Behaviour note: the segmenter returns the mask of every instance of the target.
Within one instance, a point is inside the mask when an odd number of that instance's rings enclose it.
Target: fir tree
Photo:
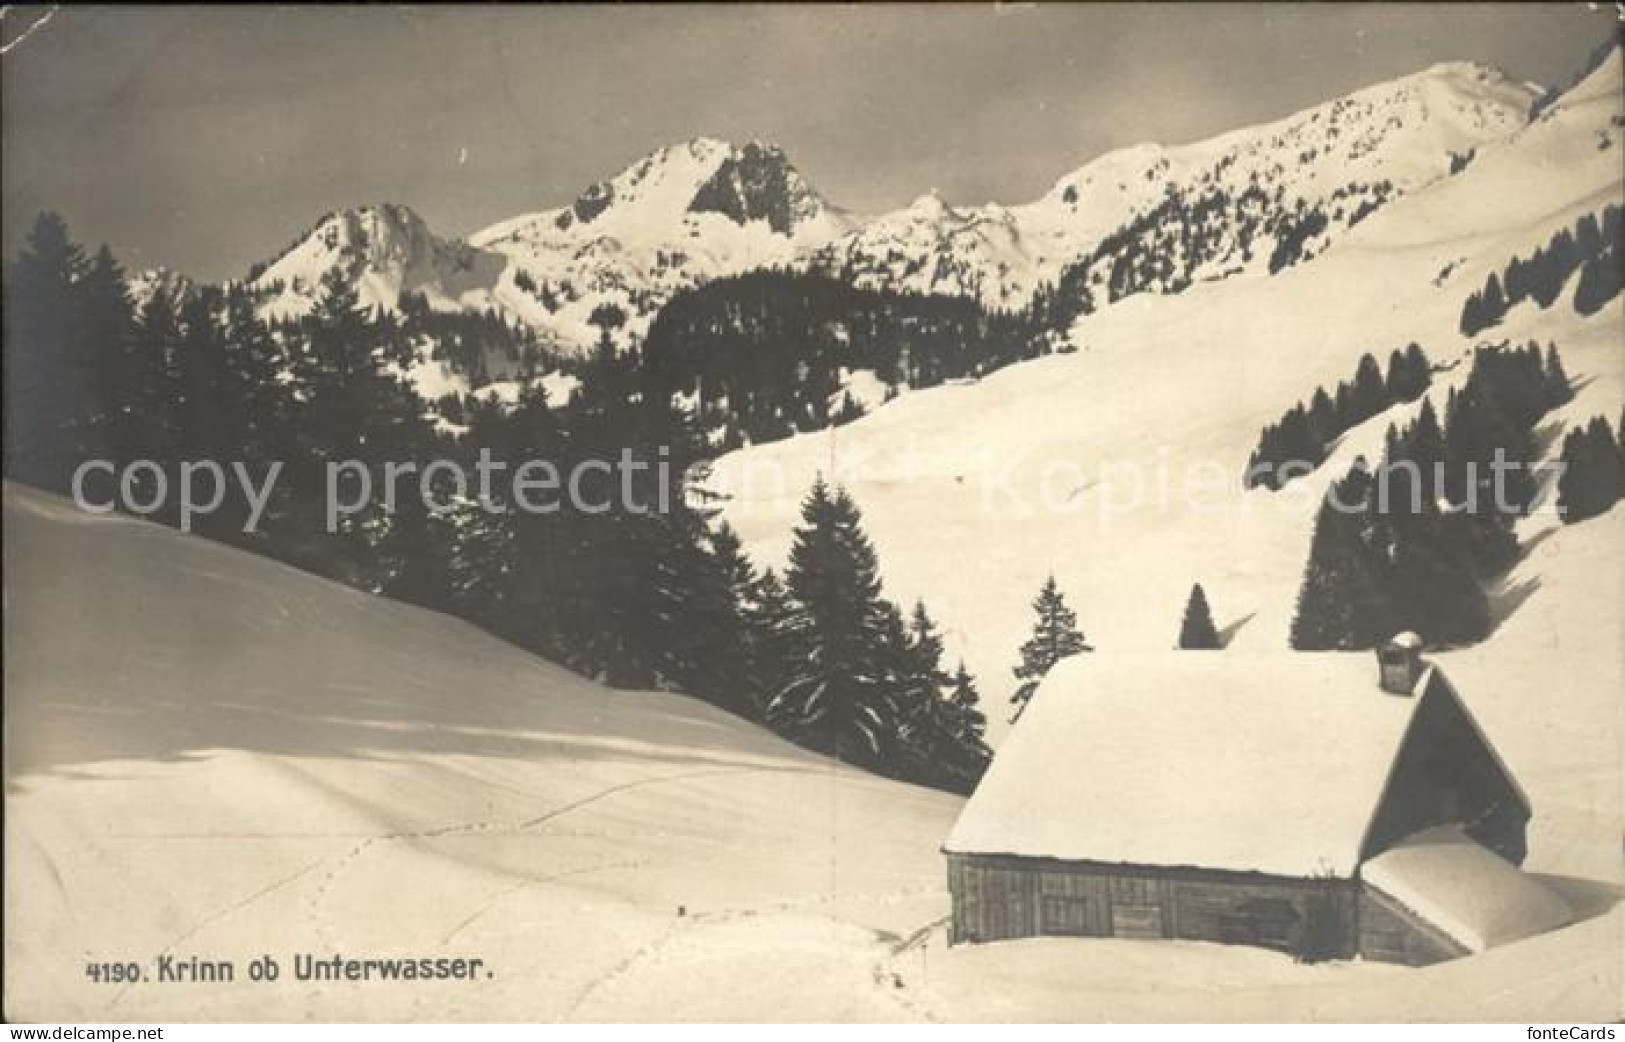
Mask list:
[[[1087,643],[1082,632],[1077,629],[1075,613],[1068,607],[1054,577],[1049,575],[1032,605],[1036,616],[1032,636],[1020,648],[1020,663],[1012,670],[1016,679],[1022,682],[1009,700],[1016,707],[1011,722],[1018,720],[1030,702],[1039,684],[1056,662],[1076,654],[1093,650]]]
[[[451,535],[445,528],[447,522],[429,511],[420,495],[409,494],[399,497],[396,509],[383,520],[377,539],[378,554],[381,561],[378,592],[397,600],[434,610],[444,610],[450,603],[453,586],[453,568],[450,549]]]
[[[1351,413],[1347,426],[1352,427],[1384,410],[1390,402],[1379,365],[1373,356],[1368,353],[1362,356],[1358,365],[1350,400]]]
[[[793,674],[796,642],[792,630],[796,617],[796,609],[783,582],[772,569],[766,569],[756,581],[742,608],[759,718],[765,718],[771,698],[787,686]]]
[[[1557,408],[1573,399],[1573,391],[1571,382],[1563,366],[1555,344],[1548,344],[1545,356],[1543,378],[1544,403],[1546,408]]]
[[[794,649],[788,682],[769,700],[768,720],[776,729],[839,758],[872,766],[886,762],[893,752],[897,710],[888,683],[886,657],[888,610],[881,598],[877,559],[862,529],[860,512],[844,490],[830,488],[820,476],[802,503],[802,522],[795,531],[786,581],[796,609],[788,627]]]
[[[124,381],[133,344],[133,307],[126,290],[125,274],[107,247],[103,246],[91,261],[83,278],[76,287],[88,364],[88,376],[83,386],[87,397],[77,446],[82,458],[121,459],[117,444],[126,428],[128,411],[127,386]]]
[[[1407,629],[1418,633],[1431,644],[1457,644],[1481,640],[1489,631],[1488,602],[1476,574],[1467,536],[1460,526],[1472,523],[1474,516],[1465,512],[1442,514],[1429,503],[1415,512],[1403,506],[1380,518],[1368,519],[1368,531],[1376,544],[1372,570],[1382,584],[1390,613],[1372,635],[1378,640]]]
[[[1317,442],[1324,444],[1334,441],[1342,431],[1338,418],[1336,407],[1330,395],[1322,388],[1317,388],[1312,396],[1308,416],[1310,428]]]
[[[1364,536],[1362,520],[1372,492],[1373,478],[1360,459],[1346,476],[1330,488],[1317,514],[1309,555],[1291,629],[1290,644],[1296,651],[1368,649],[1390,634],[1384,631],[1392,612],[1385,592],[1383,571]]]
[[[7,472],[19,480],[65,492],[74,463],[74,450],[87,381],[83,357],[82,316],[77,305],[76,286],[86,273],[87,263],[82,250],[70,238],[67,226],[55,213],[40,214],[5,283],[6,434],[5,441]]]
[[[746,645],[747,627],[728,572],[734,563],[718,555],[701,515],[676,504],[667,512],[646,518],[658,540],[653,550],[654,564],[644,584],[654,596],[649,616],[650,655],[661,683],[703,698],[748,719],[760,719],[758,697],[752,683]]]
[[[1191,589],[1181,624],[1177,647],[1183,650],[1217,650],[1223,646],[1213,620],[1205,593],[1200,583],[1195,583]]]
[[[962,660],[950,681],[951,689],[947,697],[947,727],[953,738],[955,757],[951,765],[955,781],[962,783],[964,791],[972,790],[992,757],[985,740],[986,719],[980,708],[980,695]]]
[[[944,677],[948,687],[946,692],[939,689],[934,695],[929,720],[929,738],[924,744],[930,758],[920,768],[915,780],[951,791],[967,794],[973,790],[987,766],[992,754],[985,741],[985,718],[979,708],[979,695],[972,679],[961,663],[953,677]]]
[[[1430,398],[1424,398],[1416,420],[1402,432],[1390,431],[1392,435],[1385,456],[1380,488],[1389,504],[1398,503],[1416,509],[1436,503],[1442,493],[1443,471],[1446,460],[1445,438]]]
[[[951,736],[947,731],[942,690],[949,680],[940,665],[943,644],[923,603],[918,601],[906,625],[894,607],[886,605],[887,617],[884,642],[890,665],[889,683],[897,717],[895,773],[931,784],[939,782],[938,773],[951,748]]]
[[[1445,434],[1447,465],[1446,493],[1452,502],[1473,511],[1494,509],[1496,473],[1493,468],[1498,460],[1508,463],[1533,459],[1534,449],[1531,431],[1506,413],[1489,379],[1470,379],[1459,394],[1453,396],[1446,415]],[[1502,470],[1499,495],[1517,510],[1522,510],[1533,496],[1534,486],[1526,469]]]
[[[194,294],[182,304],[179,316],[181,331],[176,347],[176,389],[179,393],[176,402],[178,449],[180,456],[187,459],[230,458],[234,448],[224,423],[224,415],[221,408],[226,389],[225,365],[226,353],[223,331],[217,319],[217,301],[213,292]]]
[[[175,460],[180,450],[180,421],[176,404],[180,400],[178,363],[181,330],[179,318],[167,291],[161,286],[154,290],[136,318],[124,375],[125,385],[122,429],[116,438],[123,464],[136,459],[149,459],[165,465]],[[143,499],[149,490],[142,490]]]
[[[380,539],[389,528],[385,510],[391,491],[378,487],[358,511],[337,516],[334,531],[324,532],[315,518],[327,508],[326,466],[354,462],[375,471],[387,462],[424,458],[430,439],[421,402],[401,380],[388,371],[387,340],[374,318],[361,308],[355,287],[336,269],[323,279],[322,293],[298,328],[291,367],[294,384],[302,399],[296,424],[304,451],[288,472],[290,483],[300,501],[306,542],[296,559],[310,569],[366,589],[378,590],[387,580],[387,564],[377,554]],[[401,483],[400,495],[419,496],[417,482],[409,478]],[[357,489],[341,486],[341,495],[356,495]]]
[[[1483,297],[1485,327],[1496,325],[1500,322],[1507,308],[1499,278],[1496,273],[1491,273],[1486,282]]]

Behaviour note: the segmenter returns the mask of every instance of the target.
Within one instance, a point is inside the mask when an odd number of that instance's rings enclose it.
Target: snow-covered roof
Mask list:
[[[1007,739],[943,846],[948,852],[1008,854],[1110,863],[1200,867],[1301,877],[1327,874],[1351,877],[1409,723],[1434,677],[1425,670],[1410,697],[1388,694],[1379,689],[1377,664],[1369,653],[1242,654],[1180,651],[1152,654],[1083,653],[1056,665]]]
[[[1561,897],[1508,862],[1468,838],[1455,826],[1426,830],[1369,860],[1361,868],[1362,879],[1369,885],[1387,895],[1473,953],[1566,925],[1573,920],[1573,911]]]

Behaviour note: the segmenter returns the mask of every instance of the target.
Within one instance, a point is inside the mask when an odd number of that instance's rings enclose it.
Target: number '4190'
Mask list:
[[[140,981],[142,976],[139,965],[134,962],[93,962],[86,964],[85,975],[91,982],[107,984],[133,983]]]

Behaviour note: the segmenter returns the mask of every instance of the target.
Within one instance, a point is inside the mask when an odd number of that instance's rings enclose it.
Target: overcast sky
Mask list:
[[[558,205],[661,145],[701,135],[778,142],[826,199],[860,212],[881,212],[935,188],[951,203],[1026,202],[1095,154],[1138,141],[1183,142],[1273,117],[1444,60],[1480,60],[1541,84],[1566,80],[1611,30],[1613,6],[1205,6],[1201,7],[895,6],[880,8],[713,7],[529,9],[64,9],[3,56],[5,254],[9,259],[38,209],[61,211],[81,241],[108,242],[132,270],[162,264],[208,280],[232,276],[280,249],[326,211],[383,199],[411,204],[442,234],[463,235],[502,217]],[[9,9],[3,35],[10,45],[41,12]]]

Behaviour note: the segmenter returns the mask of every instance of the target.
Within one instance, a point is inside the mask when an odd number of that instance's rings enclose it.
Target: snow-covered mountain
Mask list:
[[[197,288],[194,281],[185,275],[162,266],[139,272],[127,279],[127,292],[138,314],[156,293],[162,290],[168,299],[175,302],[183,302],[190,298]]]
[[[1442,416],[1449,389],[1466,376],[1465,356],[1479,341],[1555,344],[1580,390],[1576,400],[1548,418],[1547,453],[1559,452],[1563,426],[1618,415],[1625,404],[1625,355],[1620,350],[1622,298],[1587,316],[1573,307],[1574,280],[1546,310],[1526,300],[1482,338],[1460,332],[1463,301],[1514,256],[1529,257],[1557,232],[1623,198],[1620,151],[1625,139],[1621,55],[1620,51],[1518,131],[1484,145],[1466,169],[1396,198],[1313,258],[1274,275],[1202,282],[1176,295],[1140,294],[1082,316],[1067,329],[1062,351],[969,381],[907,393],[849,424],[741,449],[717,461],[714,486],[753,560],[777,568],[784,562],[804,493],[818,475],[846,486],[859,505],[883,566],[888,596],[905,605],[922,596],[949,637],[949,659],[962,656],[995,707],[1007,696],[1011,665],[1031,623],[1029,602],[1047,575],[1056,576],[1091,643],[1103,651],[1170,647],[1192,582],[1202,583],[1236,649],[1283,647],[1309,548],[1314,506],[1332,477],[1345,474],[1356,454],[1380,460],[1388,423],[1409,423],[1420,404],[1398,405],[1346,433],[1330,460],[1291,492],[1243,491],[1239,476],[1263,426],[1315,390],[1346,378],[1364,352],[1382,354],[1415,341],[1444,369],[1429,396]],[[1523,538],[1538,541],[1555,520],[1547,512],[1528,521]]]
[[[329,272],[340,271],[353,281],[364,305],[394,310],[405,292],[424,294],[432,306],[442,310],[462,308],[489,309],[494,307],[493,289],[506,267],[505,259],[456,239],[443,238],[432,232],[422,218],[407,206],[385,203],[328,214],[284,253],[251,273],[249,283],[266,297],[261,308],[271,317],[285,318],[305,313],[320,293],[322,282]]]
[[[506,309],[566,344],[589,345],[598,339],[600,309],[618,309],[621,318],[609,320],[621,340],[640,337],[660,305],[678,290],[721,275],[785,264],[854,227],[853,219],[825,203],[777,147],[755,142],[740,146],[704,137],[653,152],[610,180],[592,185],[568,206],[513,218],[473,234],[471,243],[506,256],[511,264],[496,292]]]
[[[903,210],[882,216],[816,252],[809,264],[864,286],[976,296],[989,306],[1012,307],[1025,303],[1039,283],[1056,281],[1067,266],[1108,244],[1089,273],[1090,286],[1103,286],[1120,251],[1138,239],[1167,271],[1160,288],[1180,288],[1197,280],[1266,267],[1283,240],[1302,237],[1296,252],[1314,251],[1375,208],[1466,166],[1475,150],[1523,126],[1538,91],[1486,66],[1453,62],[1353,93],[1283,119],[1181,147],[1142,144],[1105,154],[1062,178],[1040,199],[1020,206],[953,207],[928,194]]]
[[[1524,126],[1539,91],[1484,66],[1456,62],[1377,85],[1269,124],[1178,147],[1144,144],[1106,154],[1060,179],[1043,198],[1023,205],[956,207],[929,193],[902,210],[867,220],[826,203],[777,146],[700,138],[660,149],[559,207],[506,219],[462,239],[437,235],[407,206],[384,204],[330,214],[250,279],[266,296],[265,313],[285,317],[307,309],[325,273],[336,268],[355,281],[365,303],[393,309],[403,292],[422,293],[436,309],[497,309],[568,353],[590,349],[606,324],[619,344],[635,342],[671,294],[721,276],[780,265],[826,272],[861,286],[971,296],[998,308],[1022,307],[1041,284],[1062,282],[1062,295],[1100,302],[1143,289],[1174,293],[1197,281],[1248,271],[1274,270],[1321,251],[1344,230],[1393,200],[1467,167],[1478,149]]]

